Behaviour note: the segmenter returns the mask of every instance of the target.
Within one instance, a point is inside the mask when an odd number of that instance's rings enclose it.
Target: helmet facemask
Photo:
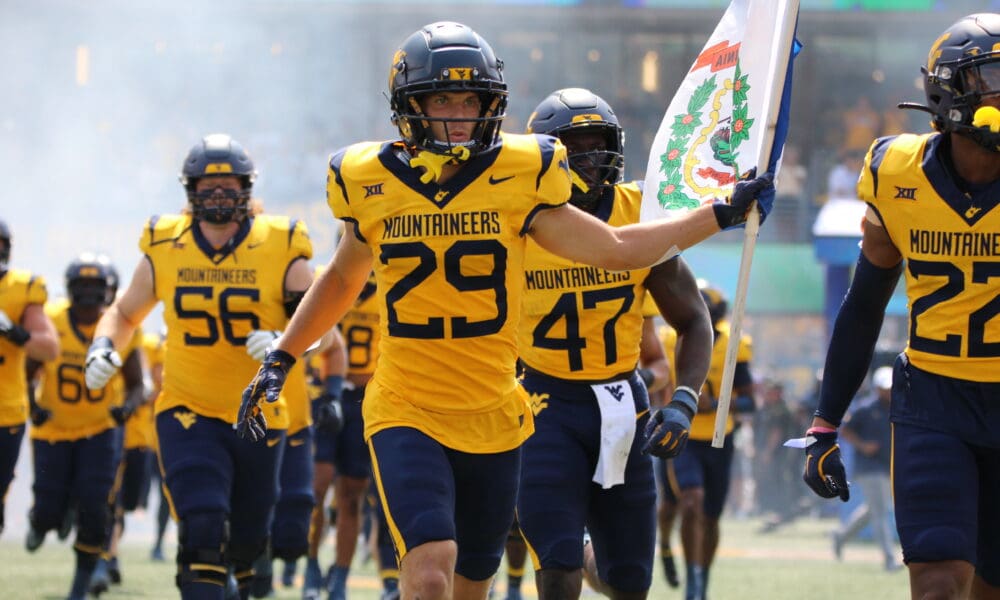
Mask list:
[[[622,173],[624,162],[620,141],[621,131],[617,125],[609,123],[589,123],[567,127],[555,132],[567,147],[567,157],[573,181],[570,203],[588,212],[594,212],[605,192],[619,182]],[[583,139],[584,134],[597,134],[604,140],[597,144],[593,138]]]
[[[82,277],[71,280],[67,283],[67,291],[73,306],[82,308],[97,307],[102,307],[110,305],[114,298],[108,280],[103,278]]]
[[[241,222],[248,216],[249,204],[252,194],[252,185],[248,178],[240,176],[241,190],[230,189],[219,186],[196,191],[198,180],[189,180],[187,186],[188,199],[193,217],[206,222],[219,225],[231,222]],[[206,202],[212,202],[214,206],[206,206]]]

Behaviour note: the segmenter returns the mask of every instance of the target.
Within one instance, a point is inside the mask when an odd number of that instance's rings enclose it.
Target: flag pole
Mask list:
[[[723,448],[731,400],[737,353],[742,335],[742,327],[751,268],[760,224],[760,214],[755,202],[751,208],[746,222],[740,267],[730,323],[730,328],[716,413],[715,425],[711,445],[715,448]],[[762,174],[767,170],[777,125],[788,66],[791,56],[800,0],[785,0],[784,5],[776,12],[775,19],[781,19],[769,72],[783,75],[773,77],[771,87],[767,92],[769,100],[767,105],[766,131],[762,138],[757,164],[757,173]]]

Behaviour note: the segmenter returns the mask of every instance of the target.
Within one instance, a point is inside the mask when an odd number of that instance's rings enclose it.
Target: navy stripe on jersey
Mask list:
[[[542,210],[557,208],[566,203],[561,203],[559,204],[539,204],[533,208],[526,218],[523,226],[519,233],[522,237],[528,233],[532,222],[536,215]]]
[[[219,249],[214,248],[204,235],[199,227],[193,227],[191,228],[194,241],[199,248],[213,264],[219,264],[232,253],[248,235],[253,223],[253,218],[251,217],[242,221],[236,234]]]
[[[294,234],[299,221],[297,218],[291,219],[288,231],[287,243],[288,247],[291,247]]]
[[[536,190],[540,188],[541,181],[551,164],[554,155],[556,138],[552,136],[541,134],[533,134],[538,144],[541,155],[541,164],[536,181]]]
[[[871,151],[871,159],[869,167],[872,176],[873,184],[873,189],[872,194],[874,198],[878,195],[878,171],[885,157],[886,152],[891,144],[896,138],[896,136],[890,136],[877,139],[873,145]]]
[[[452,177],[441,185],[436,182],[425,183],[420,179],[423,171],[401,160],[397,154],[400,150],[393,143],[385,143],[378,155],[381,164],[401,182],[417,193],[423,196],[438,207],[443,208],[455,197],[493,165],[499,155],[502,144],[498,144],[485,152],[478,154],[462,164],[462,168]]]
[[[1000,203],[1000,181],[983,188],[971,190],[968,196],[960,189],[956,180],[957,175],[953,175],[943,162],[948,159],[943,136],[939,134],[931,137],[926,144],[922,165],[925,174],[935,191],[968,225],[972,226]],[[970,211],[971,206],[980,209]]]
[[[332,154],[330,161],[330,169],[335,176],[335,181],[340,188],[346,204],[350,205],[350,201],[345,184],[341,175],[342,162],[347,148],[343,148]]]

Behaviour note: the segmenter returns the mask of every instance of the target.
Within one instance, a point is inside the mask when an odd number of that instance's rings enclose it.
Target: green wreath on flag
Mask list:
[[[682,167],[686,156],[694,151],[690,141],[696,130],[702,126],[705,106],[717,88],[715,74],[696,88],[689,99],[686,114],[675,115],[671,137],[660,159],[660,170],[665,176],[659,187],[658,198],[661,207],[668,210],[693,209],[699,207],[699,199],[691,197],[684,192]],[[748,75],[742,73],[739,61],[737,61],[733,80],[724,82],[725,88],[732,91],[733,112],[730,126],[720,129],[712,137],[710,143],[715,159],[737,171],[738,147],[749,138],[749,132],[755,120],[748,118],[747,93],[750,88],[747,82]]]

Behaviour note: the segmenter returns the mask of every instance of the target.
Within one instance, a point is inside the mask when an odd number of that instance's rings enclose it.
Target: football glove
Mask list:
[[[247,338],[246,345],[247,353],[255,360],[262,361],[273,344],[283,332],[274,330],[252,330]]]
[[[803,479],[808,486],[819,496],[825,498],[833,498],[839,496],[842,501],[847,502],[850,496],[845,467],[842,462],[838,441],[837,431],[811,429],[807,431],[805,452],[806,456]]]
[[[255,442],[264,438],[266,434],[266,420],[259,405],[262,399],[272,402],[278,401],[287,373],[296,361],[294,357],[281,350],[271,350],[266,355],[262,364],[253,379],[243,393],[237,419],[237,432],[240,437]]]
[[[31,337],[30,333],[25,329],[11,320],[4,310],[0,310],[0,336],[7,339],[14,344],[18,346],[23,346]]]
[[[85,380],[87,388],[93,390],[102,389],[122,365],[122,361],[119,355],[114,349],[112,341],[107,336],[102,336],[93,340],[88,352],[85,362]]]
[[[685,386],[679,386],[674,392],[670,403],[653,414],[647,423],[645,429],[646,440],[641,452],[645,454],[651,454],[660,458],[667,459],[672,458],[680,454],[687,442],[692,419],[697,410],[698,397],[695,391]]]
[[[51,417],[51,411],[41,407],[34,403],[32,403],[29,410],[29,416],[32,426],[39,427],[45,424]]]
[[[325,382],[325,392],[312,402],[313,418],[317,431],[331,435],[337,434],[342,428],[344,419],[341,401],[343,381],[343,376],[327,376]]]
[[[134,409],[126,405],[109,407],[109,413],[116,423],[120,426],[124,425],[134,412]]]
[[[735,184],[732,195],[727,199],[717,199],[712,205],[718,225],[723,230],[743,226],[746,221],[752,203],[756,200],[760,213],[760,223],[764,222],[773,205],[775,192],[773,180],[773,175],[770,171],[756,178],[756,167],[747,173]]]

